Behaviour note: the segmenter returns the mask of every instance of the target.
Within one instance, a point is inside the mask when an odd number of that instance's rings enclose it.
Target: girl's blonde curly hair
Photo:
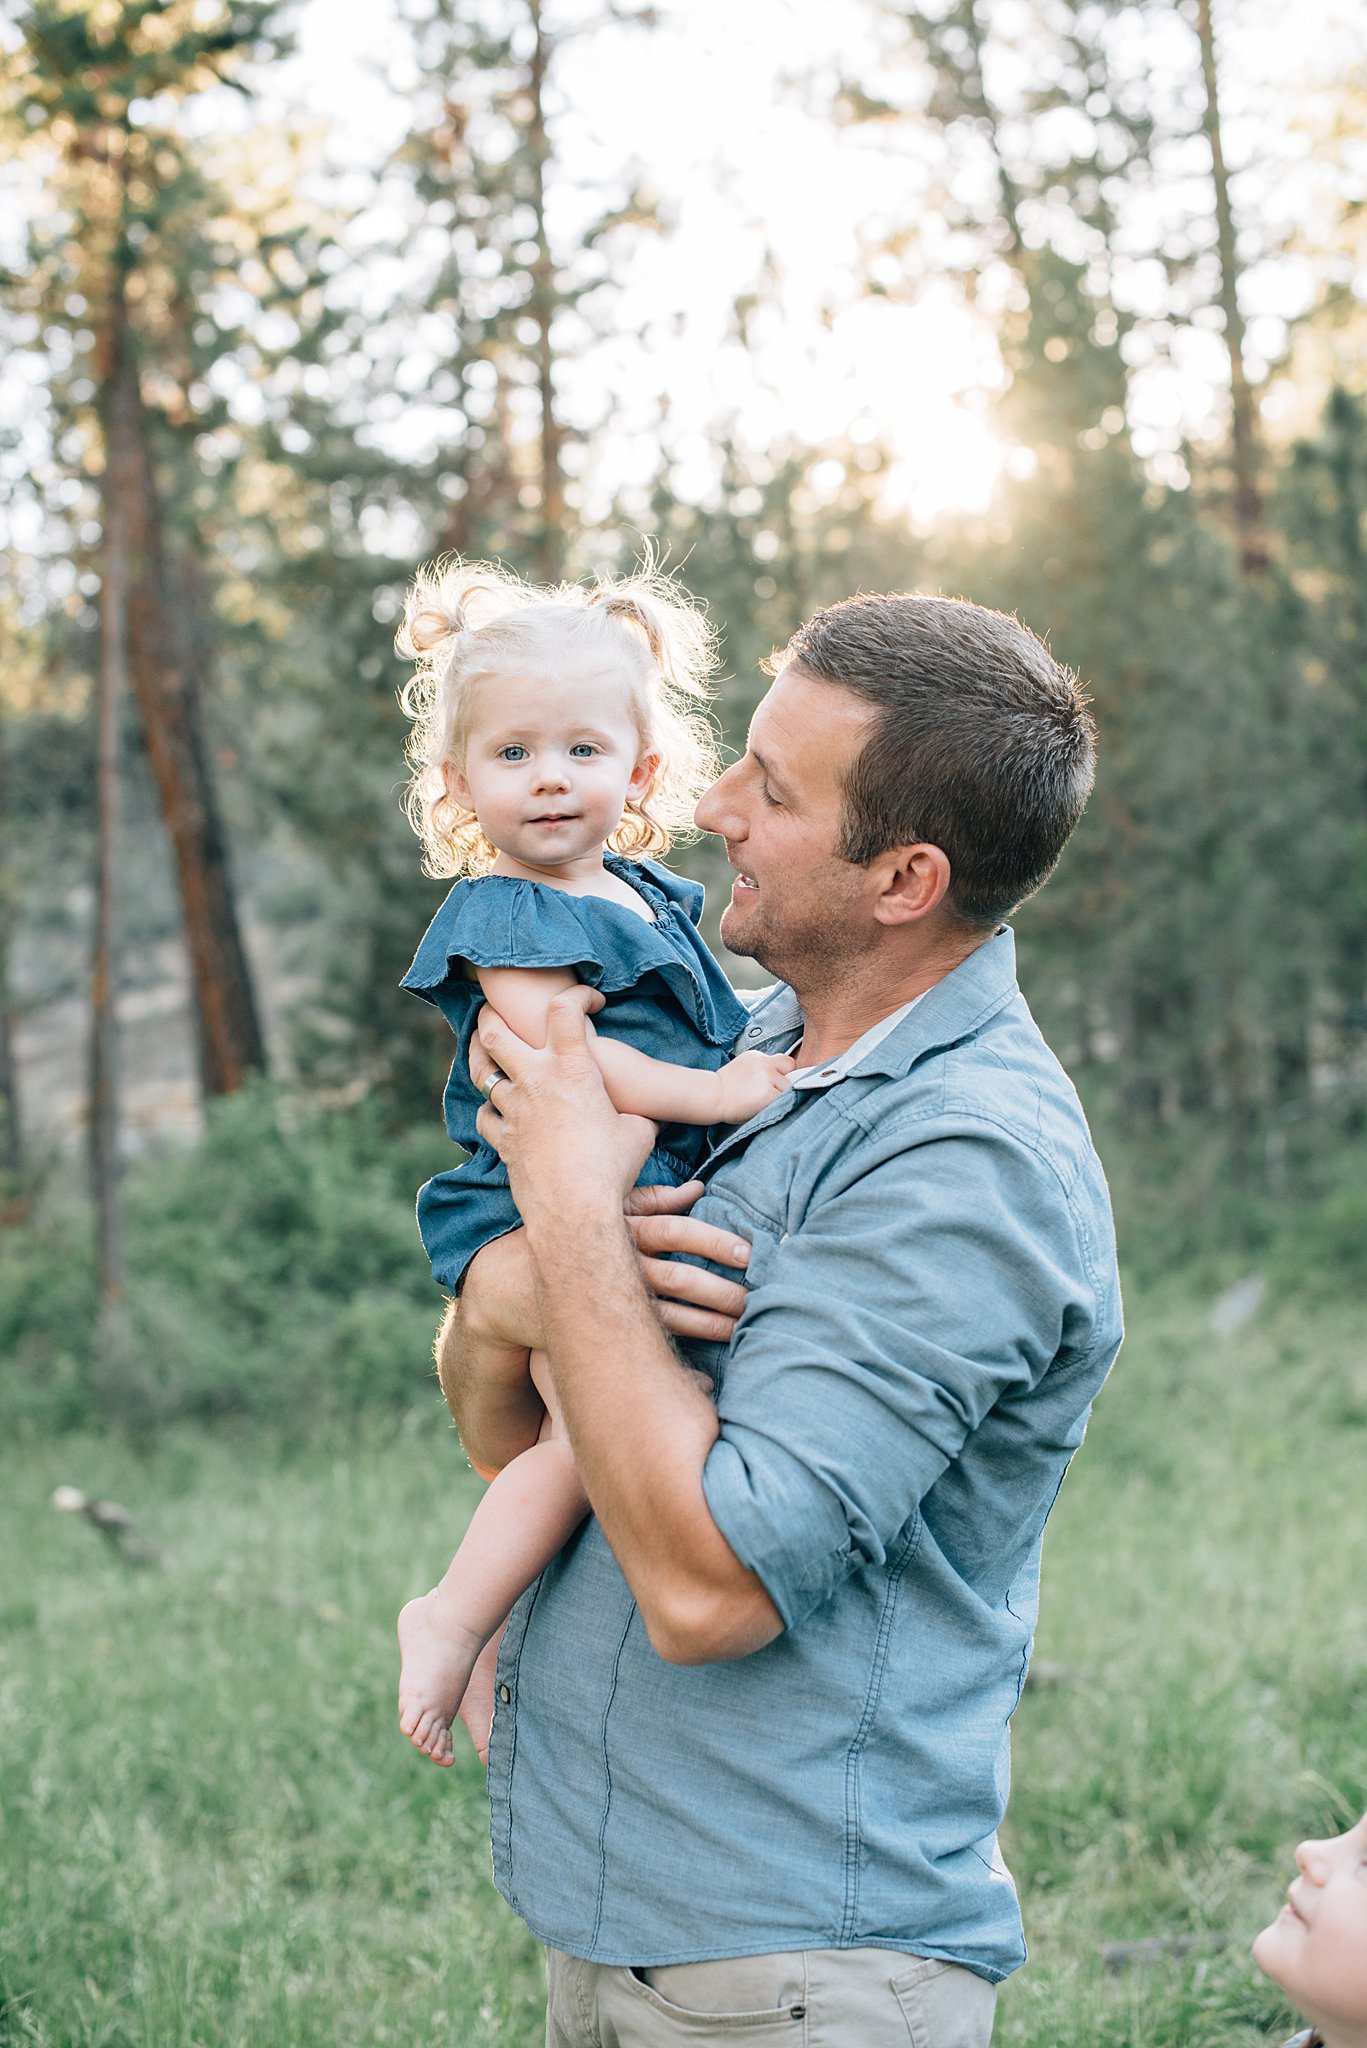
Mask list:
[[[436,877],[473,877],[487,872],[497,854],[474,815],[450,794],[446,769],[462,766],[477,684],[515,671],[523,675],[561,673],[570,661],[619,664],[643,746],[661,758],[644,796],[630,799],[607,845],[623,856],[663,853],[675,837],[691,834],[695,801],[720,772],[717,736],[705,704],[716,659],[714,633],[694,601],[647,556],[639,570],[626,578],[544,587],[529,585],[498,566],[448,557],[421,568],[408,596],[395,651],[416,665],[399,698],[412,726],[406,749],[411,772],[404,808],[424,847],[423,872]]]

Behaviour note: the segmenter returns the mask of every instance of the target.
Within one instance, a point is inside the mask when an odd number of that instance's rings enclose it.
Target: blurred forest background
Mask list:
[[[627,564],[648,538],[711,609],[725,648],[719,718],[733,747],[763,683],[756,664],[816,605],[861,589],[936,589],[1021,613],[1091,685],[1104,748],[1096,797],[1056,879],[1019,917],[1023,987],[1088,1103],[1115,1186],[1133,1318],[1163,1331],[1147,1417],[1260,1316],[1270,1398],[1310,1416],[1329,1372],[1325,1431],[1367,1424],[1367,1354],[1334,1318],[1367,1278],[1367,73],[1348,0],[1096,0],[767,0],[681,9],[586,0],[406,0],[355,11],[320,0],[12,0],[0,15],[0,621],[0,1420],[33,1487],[75,1457],[152,1496],[177,1444],[167,1516],[232,1427],[253,1461],[301,1458],[339,1426],[382,1461],[405,1443],[451,1477],[425,1363],[438,1308],[411,1223],[414,1187],[448,1160],[439,1120],[445,1028],[396,985],[438,900],[400,810],[403,731],[392,637],[411,570],[448,549],[551,579]],[[0,2040],[197,2039],[194,1996],[111,2033],[76,1988],[43,2033],[36,1949],[0,1996]],[[1277,1768],[1337,1812],[1364,1780],[1362,1706],[1323,1708],[1341,1746]],[[1303,1811],[1290,1792],[1231,1846],[1243,1885]],[[502,2004],[453,2038],[521,2041],[524,1958]],[[1128,1996],[1104,2038],[1192,2042]],[[1230,1794],[1224,1779],[1161,1834],[1163,1869]],[[312,2039],[282,1963],[280,2018],[221,2038]],[[1210,2038],[1261,2039],[1242,1967]],[[1064,2043],[1064,1990],[1012,2037]],[[1264,1417],[1262,1466],[1315,1451]],[[1152,1910],[1158,1924],[1194,1911],[1189,1871]],[[34,1570],[79,1575],[79,1529]],[[719,884],[717,856],[697,844],[677,864]],[[1155,1504],[1189,1482],[1154,1468]],[[1359,1623],[1341,1669],[1367,1667]],[[352,2038],[330,2008],[318,2039]]]

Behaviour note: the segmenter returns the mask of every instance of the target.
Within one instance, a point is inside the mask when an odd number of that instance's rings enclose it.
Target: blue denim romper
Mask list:
[[[449,1137],[471,1154],[466,1162],[427,1181],[416,1198],[419,1230],[438,1285],[457,1292],[469,1263],[481,1246],[519,1226],[505,1166],[474,1128],[481,1097],[468,1076],[468,1049],[483,996],[478,983],[464,972],[466,961],[476,966],[566,967],[607,998],[594,1027],[666,1062],[714,1070],[725,1064],[748,1015],[696,928],[704,897],[703,887],[658,865],[605,853],[605,867],[639,893],[654,914],[652,921],[603,898],[577,896],[548,885],[496,875],[456,883],[433,920],[401,985],[440,1009],[456,1036],[457,1048],[443,1099]],[[702,1126],[663,1124],[638,1184],[677,1184],[691,1177],[708,1149]]]

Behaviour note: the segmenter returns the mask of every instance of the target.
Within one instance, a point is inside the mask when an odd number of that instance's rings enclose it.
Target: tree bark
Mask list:
[[[1260,575],[1268,568],[1269,558],[1260,475],[1261,457],[1257,410],[1246,372],[1244,324],[1238,294],[1239,274],[1236,238],[1223,145],[1218,96],[1218,77],[1211,0],[1197,0],[1197,25],[1206,102],[1203,125],[1211,152],[1220,281],[1220,302],[1230,366],[1232,415],[1233,517],[1241,569],[1245,575]]]
[[[112,368],[120,383],[119,405],[127,419],[127,446],[120,463],[116,489],[129,560],[128,623],[131,672],[147,749],[175,859],[195,1000],[201,1084],[209,1097],[235,1092],[251,1070],[265,1071],[265,1049],[234,899],[225,838],[215,801],[201,726],[198,679],[209,652],[202,587],[193,564],[180,566],[174,586],[165,550],[145,413],[131,350]]]
[[[532,170],[535,256],[532,267],[532,292],[529,310],[537,334],[533,351],[540,401],[540,473],[541,527],[537,552],[539,571],[545,581],[556,581],[563,575],[565,512],[563,453],[564,437],[556,410],[552,327],[557,301],[555,276],[546,222],[545,194],[549,144],[545,122],[544,91],[551,46],[543,25],[540,0],[527,0],[534,38],[528,73],[530,108],[528,140]]]
[[[14,1026],[9,977],[10,944],[15,918],[14,884],[3,856],[5,836],[5,768],[4,735],[0,729],[0,1173],[17,1180],[23,1171],[23,1145],[14,1044]]]
[[[102,1318],[115,1312],[123,1296],[123,1260],[120,1206],[117,904],[120,812],[120,717],[126,685],[128,632],[128,553],[124,511],[138,428],[130,401],[130,344],[122,275],[111,286],[100,343],[102,378],[101,409],[105,443],[97,759],[97,845],[96,912],[92,967],[89,1131],[96,1214],[97,1258]]]

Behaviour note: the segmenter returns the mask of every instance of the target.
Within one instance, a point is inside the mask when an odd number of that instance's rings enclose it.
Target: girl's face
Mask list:
[[[600,859],[603,843],[619,824],[628,798],[645,795],[659,757],[643,747],[632,710],[629,685],[619,672],[583,669],[558,676],[492,676],[477,682],[463,765],[447,769],[448,788],[459,803],[474,812],[487,839],[503,854],[538,871],[565,872]]]
[[[1289,1885],[1287,1902],[1276,1920],[1256,1937],[1252,1953],[1260,1968],[1286,1991],[1293,2003],[1333,2042],[1367,2042],[1367,1818],[1366,1814],[1356,1827],[1334,1839],[1303,1842],[1295,1853],[1300,1875]]]

